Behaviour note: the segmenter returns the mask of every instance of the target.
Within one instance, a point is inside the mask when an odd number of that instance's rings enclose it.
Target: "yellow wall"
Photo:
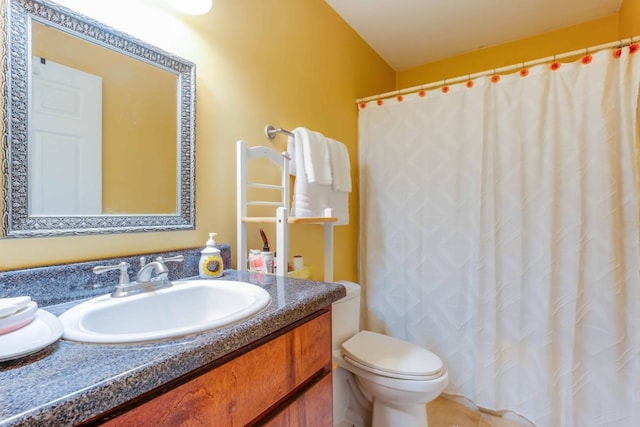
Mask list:
[[[104,213],[176,213],[176,141],[177,137],[176,76],[170,72],[153,67],[143,62],[98,46],[58,30],[33,21],[32,32],[32,54],[97,76],[102,77],[102,118],[103,172],[102,205]],[[158,186],[165,190],[163,197],[159,197],[147,189]]]
[[[532,37],[474,51],[426,64],[398,73],[397,78],[397,89],[401,89],[458,77],[537,59],[617,40],[618,36],[618,14],[593,21],[542,34]]]
[[[627,38],[636,36],[640,36],[640,0],[624,0],[619,13],[619,38]]]
[[[546,57],[561,53],[568,52],[635,36],[640,36],[640,0],[624,0],[618,13],[606,17],[527,38],[482,49],[432,62],[401,72],[397,73],[396,84],[396,89],[402,89],[458,77]]]
[[[272,143],[263,136],[263,128],[268,124],[289,129],[299,126],[312,128],[347,144],[352,164],[352,178],[357,179],[357,117],[356,98],[393,89],[396,75],[340,18],[323,0],[216,0],[207,16],[191,17],[164,10],[149,10],[146,18],[128,29],[117,25],[113,20],[134,15],[129,13],[110,18],[109,25],[123,29],[164,49],[194,62],[197,66],[196,111],[196,231],[120,234],[103,236],[9,239],[0,240],[0,269],[11,269],[151,251],[203,246],[209,231],[217,231],[217,242],[236,244],[235,141],[246,138],[252,145],[271,145],[283,150],[287,140],[281,135]],[[335,228],[335,279],[356,279],[358,198],[357,180],[350,198],[351,225]],[[306,261],[314,267],[315,277],[321,278],[323,241],[320,227],[302,226],[293,230],[291,252],[304,255]],[[251,247],[262,247],[257,231],[251,234]],[[111,0],[99,0],[110,8]],[[147,191],[162,191],[162,188],[147,188]],[[271,232],[268,237],[275,243],[275,235]]]
[[[428,64],[396,74],[343,22],[323,0],[216,0],[209,15],[189,17],[172,13],[166,17],[156,16],[144,20],[157,28],[123,22],[123,30],[197,63],[197,150],[196,202],[197,227],[195,231],[32,239],[0,240],[0,269],[7,269],[203,245],[208,231],[219,232],[218,241],[230,243],[235,247],[235,140],[246,139],[253,145],[272,144],[283,150],[287,141],[280,135],[273,144],[262,135],[265,124],[290,128],[304,125],[347,143],[352,163],[352,178],[357,179],[357,110],[353,101],[357,98],[534,59],[639,34],[640,0],[625,0],[618,14],[583,24]],[[358,195],[356,184],[350,198],[351,226],[336,228],[335,278],[356,279]],[[293,230],[291,252],[303,255],[314,268],[318,279],[322,264],[322,232],[318,227],[302,226]],[[250,246],[261,247],[258,232],[253,230]],[[270,239],[276,240],[272,230],[267,229]]]

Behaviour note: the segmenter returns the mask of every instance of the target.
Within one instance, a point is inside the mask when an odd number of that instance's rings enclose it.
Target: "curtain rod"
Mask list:
[[[524,68],[586,53],[591,53],[602,50],[615,47],[622,47],[634,43],[640,36],[635,36],[617,41],[577,50],[530,61],[526,61],[519,63],[456,77],[454,78],[441,80],[408,88],[396,90],[355,100],[357,104],[374,100],[389,98],[405,94],[412,93],[448,84],[453,84],[473,79],[478,77],[513,71]]]

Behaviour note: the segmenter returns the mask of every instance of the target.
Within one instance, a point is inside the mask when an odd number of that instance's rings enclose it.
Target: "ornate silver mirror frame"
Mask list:
[[[195,222],[195,64],[185,60],[61,6],[46,0],[10,0],[1,2],[3,20],[2,33],[4,40],[2,55],[1,107],[4,114],[1,131],[0,162],[0,236],[11,237],[35,237],[194,229]],[[29,215],[28,200],[28,136],[30,63],[30,24],[32,19],[113,50],[175,73],[178,81],[178,141],[179,145],[177,207],[177,214],[149,215],[42,216]]]

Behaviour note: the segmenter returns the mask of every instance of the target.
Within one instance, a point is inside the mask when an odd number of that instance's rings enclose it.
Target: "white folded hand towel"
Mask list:
[[[320,133],[299,127],[294,130],[294,135],[301,137],[302,149],[302,155],[304,163],[306,176],[309,183],[328,184],[332,184],[331,165],[328,145],[324,136]]]
[[[304,128],[296,128],[293,132],[294,136],[289,138],[287,149],[292,159],[290,163],[290,173],[296,176],[294,184],[293,199],[291,206],[291,216],[298,217],[323,217],[326,208],[332,208],[334,216],[338,218],[336,225],[344,225],[349,224],[348,191],[337,191],[332,188],[331,182],[327,183],[310,182],[308,178],[309,174],[306,169],[304,140],[308,137],[310,131]],[[350,168],[345,172],[349,179],[348,185],[350,186]],[[329,150],[326,138],[322,137],[327,147],[327,155]],[[347,183],[340,184],[347,188]],[[346,161],[348,162],[348,153]]]
[[[332,177],[332,187],[334,191],[348,192],[352,192],[352,187],[349,155],[346,145],[340,142],[330,138],[326,138],[328,145],[330,158]]]

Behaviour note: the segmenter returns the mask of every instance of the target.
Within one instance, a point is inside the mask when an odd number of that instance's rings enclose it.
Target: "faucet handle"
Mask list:
[[[154,260],[162,263],[171,262],[183,262],[184,260],[184,255],[175,255],[177,256],[165,257],[159,256]]]
[[[117,283],[120,285],[124,285],[129,284],[128,267],[129,269],[130,264],[123,261],[116,265],[106,266],[97,266],[92,269],[95,274],[101,274],[110,271],[118,269],[120,270],[119,282]]]

